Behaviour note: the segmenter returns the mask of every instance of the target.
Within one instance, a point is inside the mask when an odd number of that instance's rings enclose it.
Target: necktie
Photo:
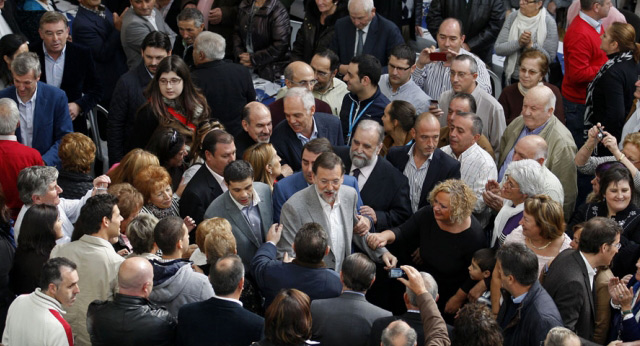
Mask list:
[[[409,18],[409,10],[407,2],[407,0],[402,0],[402,11],[401,9],[402,15],[402,19],[404,20]]]
[[[362,30],[358,30],[358,38],[356,50],[356,56],[358,56],[362,55],[363,49],[363,43],[364,45],[363,39],[364,31]]]
[[[359,176],[361,173],[360,169],[358,168],[357,168],[353,170],[352,175],[353,176],[358,180]]]

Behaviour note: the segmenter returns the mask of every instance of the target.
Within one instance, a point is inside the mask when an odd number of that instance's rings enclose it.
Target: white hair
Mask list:
[[[291,98],[300,98],[303,104],[305,110],[309,111],[315,104],[315,100],[313,96],[312,92],[305,88],[301,87],[295,87],[288,89],[284,99]]]
[[[226,42],[224,38],[219,34],[208,31],[203,31],[196,37],[195,42],[196,52],[202,52],[208,61],[213,61],[220,60],[224,59],[226,46]]]
[[[18,125],[19,121],[19,111],[16,102],[9,98],[2,98],[0,101],[0,135],[8,135],[14,133]]]
[[[532,196],[545,193],[542,172],[542,166],[537,161],[530,159],[525,159],[517,161],[512,161],[506,169],[505,174],[514,179],[519,186],[520,192],[529,196]]]
[[[351,9],[351,4],[363,6],[364,12],[369,13],[373,10],[374,6],[374,4],[373,0],[349,0],[348,5],[348,9]]]

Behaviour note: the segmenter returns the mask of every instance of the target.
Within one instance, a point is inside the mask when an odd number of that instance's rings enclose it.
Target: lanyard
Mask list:
[[[374,101],[375,100],[371,100],[362,110],[360,113],[356,115],[355,120],[353,116],[354,107],[354,103],[356,102],[352,102],[350,110],[349,121],[349,129],[347,137],[348,137],[348,142],[350,142],[351,137],[353,130],[354,127],[360,119],[364,113]],[[358,105],[359,107],[359,102]]]

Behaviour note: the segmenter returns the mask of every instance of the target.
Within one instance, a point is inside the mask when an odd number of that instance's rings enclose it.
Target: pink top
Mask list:
[[[616,8],[612,6],[609,11],[608,16],[602,19],[602,25],[605,30],[610,24],[614,22],[618,22],[627,23],[626,19],[622,13]],[[567,11],[567,28],[571,24],[572,20],[577,16],[580,10],[580,0],[574,0],[570,6]]]
[[[511,243],[518,243],[525,244],[525,238],[522,230],[522,226],[519,226],[511,232],[505,239],[504,245]],[[538,260],[539,274],[541,273],[545,265],[555,258],[555,256],[543,256],[536,254]],[[564,240],[559,251],[559,253],[570,247],[571,240],[566,233],[563,233]]]

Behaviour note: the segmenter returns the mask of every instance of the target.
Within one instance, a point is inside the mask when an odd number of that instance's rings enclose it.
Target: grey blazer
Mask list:
[[[368,344],[369,339],[373,322],[379,318],[392,316],[391,312],[380,308],[366,301],[365,297],[359,293],[347,291],[340,296],[335,298],[314,300],[311,304],[311,312],[313,321],[312,330],[312,340],[320,342],[320,344],[329,346],[336,345],[340,345],[363,346]]]
[[[145,37],[151,32],[156,30],[150,22],[144,18],[138,15],[130,8],[124,15],[122,19],[122,26],[120,34],[122,45],[127,58],[127,65],[129,69],[135,68],[141,61],[141,44]],[[176,39],[176,35],[166,23],[160,11],[154,9],[155,17],[155,21],[159,31],[167,34],[170,38],[172,48]]]
[[[323,211],[314,184],[294,194],[283,206],[280,218],[283,227],[282,236],[278,244],[278,256],[282,257],[286,251],[293,257],[292,245],[296,234],[303,224],[316,221],[328,234],[330,223]],[[351,248],[352,241],[374,261],[381,262],[380,256],[389,251],[385,248],[380,248],[374,251],[369,248],[366,243],[366,236],[353,236],[353,227],[358,222],[356,208],[358,199],[357,192],[350,186],[342,185],[339,190],[340,208],[344,227],[341,231],[343,236],[344,245],[344,252],[339,254],[334,252],[334,247],[329,236],[328,243],[330,251],[324,258],[325,265],[339,272],[341,268],[336,268],[336,257],[340,255],[343,260],[352,253]]]
[[[236,240],[238,254],[241,258],[246,269],[250,269],[250,264],[253,257],[258,249],[263,243],[269,228],[272,224],[273,220],[273,216],[271,190],[269,186],[260,182],[254,182],[253,185],[260,199],[258,206],[262,222],[262,239],[257,239],[251,230],[247,221],[237,206],[233,201],[228,190],[214,200],[209,206],[205,212],[204,219],[216,217],[222,217],[229,221],[232,227],[232,232]]]

